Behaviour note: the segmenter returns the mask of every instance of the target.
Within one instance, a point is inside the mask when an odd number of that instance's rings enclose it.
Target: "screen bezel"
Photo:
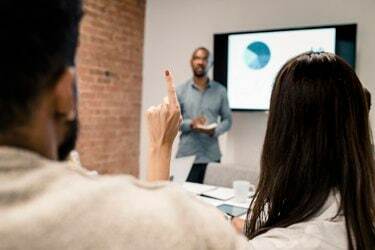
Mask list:
[[[228,38],[230,35],[245,34],[263,33],[283,31],[310,30],[317,29],[332,28],[336,28],[335,49],[335,53],[340,56],[346,61],[355,69],[357,41],[357,24],[354,23],[350,24],[329,25],[317,26],[297,27],[289,28],[267,29],[261,30],[245,31],[225,33],[220,33],[214,34],[213,59],[214,57],[213,74],[213,79],[223,85],[227,88],[228,64]],[[243,109],[231,108],[231,110],[237,112],[267,111],[270,109]],[[351,46],[348,48],[348,41]]]

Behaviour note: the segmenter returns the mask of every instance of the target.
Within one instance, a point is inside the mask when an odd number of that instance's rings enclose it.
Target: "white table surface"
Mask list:
[[[251,200],[250,198],[248,199],[244,202],[238,202],[234,197],[230,199],[226,200],[215,199],[213,198],[202,196],[203,193],[208,192],[224,190],[226,191],[224,192],[228,192],[228,188],[222,189],[222,187],[215,186],[195,183],[186,182],[181,186],[187,191],[195,194],[198,199],[216,207],[223,204],[227,204],[245,208],[249,208]],[[246,218],[246,214],[239,217],[244,219]]]

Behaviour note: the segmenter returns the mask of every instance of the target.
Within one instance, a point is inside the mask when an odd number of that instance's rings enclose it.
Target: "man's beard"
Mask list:
[[[194,76],[198,78],[201,78],[206,76],[206,72],[195,72],[194,70]]]
[[[203,69],[194,68],[193,71],[194,76],[198,78],[205,77],[207,75],[207,71],[204,67]]]
[[[78,135],[79,127],[79,123],[77,118],[76,117],[73,121],[69,121],[68,124],[68,130],[63,142],[59,145],[58,150],[58,161],[62,161],[66,160],[69,155],[70,152],[75,148]]]

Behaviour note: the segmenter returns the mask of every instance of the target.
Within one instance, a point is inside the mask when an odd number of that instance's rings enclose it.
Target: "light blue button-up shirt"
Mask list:
[[[226,88],[219,83],[211,80],[209,81],[208,86],[204,91],[199,90],[194,84],[192,79],[186,83],[181,85],[176,88],[177,94],[181,109],[183,120],[181,127],[181,135],[177,154],[176,158],[193,155],[196,155],[195,163],[205,163],[219,161],[221,157],[218,141],[218,136],[229,130],[232,124],[232,118],[227,96]],[[203,133],[195,132],[191,130],[191,120],[199,116],[205,116],[207,120],[207,124],[218,123],[213,136]]]

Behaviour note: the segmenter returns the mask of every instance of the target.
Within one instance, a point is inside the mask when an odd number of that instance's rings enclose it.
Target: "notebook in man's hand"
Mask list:
[[[217,123],[211,123],[213,124],[205,125],[197,125],[197,128],[201,129],[212,130],[210,129],[215,129],[218,125]]]

